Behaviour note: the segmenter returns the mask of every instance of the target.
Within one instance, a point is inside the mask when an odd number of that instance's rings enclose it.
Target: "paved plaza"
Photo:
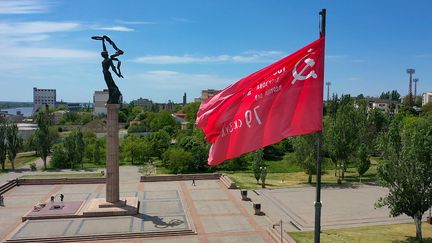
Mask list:
[[[373,225],[378,225],[400,223],[412,223],[413,219],[405,215],[394,218],[389,217],[389,211],[387,207],[379,208],[375,208],[374,204],[379,198],[384,196],[388,193],[388,189],[377,186],[362,185],[353,187],[323,187],[321,193],[322,206],[321,217],[322,229],[340,228]],[[260,190],[261,198],[268,205],[273,205],[268,207],[270,216],[275,219],[281,219],[289,225],[288,231],[305,230],[313,230],[314,226],[315,208],[314,209],[315,193],[316,189],[312,187],[306,188],[293,188],[270,190]]]
[[[6,207],[0,207],[0,239],[24,240],[29,238],[44,237],[50,238],[56,237],[83,236],[105,234],[144,233],[177,231],[181,230],[193,232],[194,234],[182,236],[170,236],[147,239],[112,240],[112,242],[251,242],[271,242],[264,225],[260,225],[257,221],[251,210],[247,210],[241,202],[237,190],[228,190],[219,180],[202,180],[196,181],[196,187],[189,181],[155,182],[140,183],[137,169],[133,167],[121,167],[120,197],[138,197],[140,201],[139,214],[134,216],[77,218],[33,220],[28,220],[22,223],[20,217],[39,202],[49,201],[50,195],[65,194],[65,201],[78,201],[105,197],[105,184],[21,186],[16,187],[6,193],[5,198]]]
[[[189,181],[149,182],[139,182],[140,176],[136,167],[120,167],[120,197],[138,197],[140,201],[139,214],[134,216],[75,218],[35,220],[28,220],[22,223],[20,218],[38,202],[47,202],[52,195],[65,194],[65,201],[80,201],[105,197],[105,184],[69,185],[37,185],[16,187],[4,194],[6,207],[0,207],[0,242],[7,239],[18,240],[39,237],[62,237],[106,234],[151,233],[178,231],[191,232],[187,235],[156,237],[144,239],[111,240],[114,242],[258,242],[273,242],[266,230],[282,218],[285,231],[313,230],[314,220],[314,207],[315,187],[248,191],[248,195],[253,202],[261,202],[265,216],[255,216],[251,201],[240,201],[240,190],[230,190],[218,180],[196,180],[196,187]],[[385,188],[364,185],[350,188],[322,188],[322,222],[323,228],[339,228],[394,223],[413,222],[410,218],[403,216],[391,219],[387,208],[374,209],[374,203],[380,196],[384,196],[387,192]]]

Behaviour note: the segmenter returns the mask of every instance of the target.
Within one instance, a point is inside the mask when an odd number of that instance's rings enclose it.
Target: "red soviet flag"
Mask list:
[[[217,165],[228,159],[236,157],[248,152],[276,143],[287,137],[322,131],[323,95],[324,65],[324,54],[325,38],[322,37],[294,53],[242,79],[226,88],[202,103],[197,114],[197,124],[204,132],[208,141],[212,143],[208,160],[209,165]]]

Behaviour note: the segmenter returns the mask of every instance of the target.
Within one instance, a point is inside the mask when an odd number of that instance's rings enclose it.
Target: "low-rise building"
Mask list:
[[[427,92],[423,94],[422,97],[422,104],[423,106],[427,104],[428,103],[432,102],[432,92]]]
[[[24,139],[29,137],[30,136],[38,129],[38,125],[37,124],[29,123],[17,123],[18,131],[18,135],[22,138]]]
[[[154,103],[150,100],[145,98],[141,98],[131,101],[131,105],[132,104],[136,106],[139,106],[147,108],[151,108],[153,104]]]
[[[106,104],[109,98],[109,93],[108,89],[104,89],[103,91],[95,91],[93,98],[93,102],[94,112],[95,115],[106,114],[107,114],[107,111]]]
[[[399,102],[385,99],[373,98],[367,98],[367,100],[369,104],[369,109],[378,109],[382,111],[382,112],[391,113],[397,113],[397,111],[399,107]]]
[[[203,101],[213,96],[219,92],[221,91],[219,90],[212,89],[208,89],[206,90],[202,90],[201,93],[201,100]]]
[[[0,118],[5,120],[17,123],[21,122],[25,119],[24,118],[23,114],[19,111],[18,110],[16,114],[10,114],[6,112],[2,111],[0,111]]]

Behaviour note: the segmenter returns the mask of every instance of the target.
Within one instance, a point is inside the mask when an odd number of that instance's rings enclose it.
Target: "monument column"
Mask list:
[[[106,201],[112,203],[119,202],[119,136],[118,111],[121,105],[117,104],[107,104],[107,145],[106,174]]]

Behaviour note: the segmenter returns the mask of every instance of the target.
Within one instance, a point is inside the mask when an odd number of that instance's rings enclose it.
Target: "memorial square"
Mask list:
[[[385,3],[368,0],[346,3],[324,0],[319,2],[242,0],[238,1],[122,1],[0,0],[0,30],[2,53],[0,64],[0,243],[117,242],[268,243],[373,242],[382,243],[432,241],[432,105],[430,29],[432,3],[427,0],[406,4],[397,1]]]

